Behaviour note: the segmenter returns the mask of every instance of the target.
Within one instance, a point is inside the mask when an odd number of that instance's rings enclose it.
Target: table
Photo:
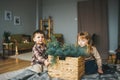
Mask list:
[[[6,52],[4,51],[8,50],[7,51],[8,56],[10,54],[10,50],[11,50],[13,54],[13,43],[2,43],[3,49],[3,53],[2,57],[5,58],[5,54]],[[12,46],[12,48],[9,47]]]

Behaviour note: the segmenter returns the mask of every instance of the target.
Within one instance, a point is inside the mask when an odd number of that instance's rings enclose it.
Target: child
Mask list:
[[[46,48],[46,46],[44,42],[45,42],[45,40],[44,36],[46,36],[43,34],[45,33],[40,30],[36,30],[33,34],[33,41],[35,42],[35,46],[34,44],[32,51],[33,53],[32,60],[32,64],[31,62],[32,66],[32,70],[38,73],[41,72],[42,72],[43,68],[43,65],[48,66],[49,64],[49,63],[47,59],[47,55],[45,54]]]
[[[82,47],[87,46],[87,52],[89,53],[88,56],[85,57],[85,73],[88,74],[92,74],[98,72],[99,73],[103,73],[102,68],[102,63],[101,58],[96,48],[96,47],[91,45],[90,35],[86,32],[80,32],[82,33],[78,33],[78,37],[77,38],[78,42],[78,46],[79,44],[81,48]]]

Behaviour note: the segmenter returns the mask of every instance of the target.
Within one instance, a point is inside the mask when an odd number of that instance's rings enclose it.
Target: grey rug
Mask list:
[[[5,73],[1,74],[0,75],[0,80],[7,80],[11,78],[16,76],[21,73],[29,67],[22,69],[18,70]]]
[[[85,75],[80,79],[83,80],[120,80],[120,64],[118,65],[117,66],[117,71],[113,74],[106,74],[102,75],[96,74],[89,75]],[[25,70],[31,68],[29,67],[15,71],[9,72],[2,74],[0,74],[0,80],[6,80],[14,78],[18,76],[22,73],[22,75]],[[55,78],[50,79],[53,80],[60,80],[62,79]],[[37,78],[40,76],[37,75],[32,76]],[[48,76],[47,73],[46,76]],[[35,80],[34,78],[33,80]],[[42,80],[42,79],[41,78],[41,80]]]
[[[117,66],[116,69],[117,67],[117,71],[113,74],[105,74],[101,75],[97,74],[85,75],[80,79],[83,80],[120,80],[120,64],[115,65]],[[17,75],[18,75],[26,69],[22,69],[20,70],[15,71],[2,74],[0,74],[0,80],[7,80],[11,78],[16,76]],[[24,60],[26,60],[30,61],[32,56],[32,52],[28,52],[30,53],[26,53],[18,55],[17,58]],[[16,56],[11,56],[11,58],[16,58]],[[54,79],[57,80],[61,80],[59,79]],[[113,65],[115,64],[110,64]]]
[[[110,73],[102,74],[101,75],[97,73],[98,74],[85,75],[83,76],[81,80],[120,80],[120,64],[114,65],[116,64],[109,64],[109,66],[114,67],[112,66],[116,66],[115,71],[114,69],[114,73]]]
[[[28,52],[26,53],[18,54],[18,56],[14,55],[9,57],[12,58],[17,58],[23,60],[31,61],[32,59],[32,52]]]
[[[120,72],[116,72],[113,74],[106,74],[102,75],[96,74],[88,75],[84,75],[82,79],[80,80],[120,80]]]

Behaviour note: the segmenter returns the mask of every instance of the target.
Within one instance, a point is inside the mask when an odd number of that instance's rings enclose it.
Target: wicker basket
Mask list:
[[[74,58],[76,57],[66,57],[65,60],[60,60],[58,56],[57,58],[57,63],[53,65],[48,67],[48,74],[52,77],[61,78],[59,79],[66,80],[80,80],[81,77],[84,73],[84,58],[82,57]],[[52,56],[51,57],[49,54],[48,59],[51,60]]]

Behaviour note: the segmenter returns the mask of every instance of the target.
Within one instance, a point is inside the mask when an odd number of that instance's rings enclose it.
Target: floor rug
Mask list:
[[[17,58],[23,60],[31,61],[32,59],[32,52],[28,52],[26,53],[18,54],[18,56],[14,55],[9,57],[12,58]]]
[[[114,72],[115,73],[105,73],[101,74],[101,75],[97,73],[97,74],[83,75],[83,76],[81,80],[120,80],[120,64],[108,64],[112,69],[114,67]],[[111,72],[111,69],[108,71]],[[114,66],[116,66],[115,68]]]
[[[21,73],[28,68],[29,68],[28,66],[27,68],[21,69],[14,71],[9,72],[1,74],[0,75],[0,80],[6,80],[11,79],[11,78],[16,76],[17,75]]]
[[[119,68],[120,65],[116,65],[119,66],[117,68],[119,69],[118,72],[113,73],[115,74],[109,74],[101,75],[97,74],[87,75],[83,75],[83,77],[79,80],[120,80],[120,66]],[[26,68],[14,71],[1,74],[0,75],[0,80],[7,80],[12,78],[24,72],[25,70],[31,68],[29,67]],[[60,80],[62,79],[55,78],[53,79],[50,80]]]
[[[117,70],[114,74],[98,75],[100,74],[89,75],[85,75],[80,79],[83,80],[120,80],[120,64],[116,65],[117,67],[116,66]],[[15,76],[24,71],[26,69],[23,69],[15,71],[2,74],[0,74],[0,80],[7,80],[14,76]],[[29,60],[30,61],[32,56],[32,52],[27,53],[21,54],[17,56],[19,59],[25,60]],[[16,58],[16,56],[11,56],[12,58]]]

